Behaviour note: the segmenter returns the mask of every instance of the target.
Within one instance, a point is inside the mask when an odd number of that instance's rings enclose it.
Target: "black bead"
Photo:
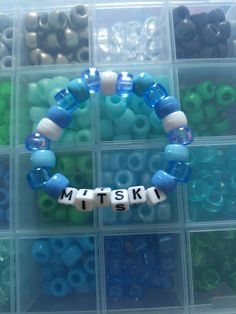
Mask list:
[[[220,58],[224,58],[227,57],[228,53],[228,47],[226,42],[222,42],[218,44],[217,47],[218,55]]]
[[[223,11],[219,8],[217,8],[212,10],[208,13],[209,19],[209,23],[216,24],[214,23],[219,23],[225,20],[225,15]]]
[[[173,9],[173,15],[174,25],[178,24],[180,21],[184,19],[189,18],[190,14],[188,8],[182,5],[182,6],[177,7]]]
[[[194,54],[198,52],[202,46],[201,40],[198,34],[193,38],[193,39],[187,42],[183,43],[182,48],[183,46],[185,56],[189,56]]]
[[[180,21],[180,23],[176,26],[175,31],[176,38],[181,42],[184,42],[189,41],[195,37],[197,33],[197,29],[196,27],[191,20],[187,19],[183,19],[185,20]]]
[[[199,51],[199,57],[202,58],[216,58],[218,55],[217,47],[213,46],[209,46],[207,47],[208,46],[204,47]]]
[[[205,12],[201,12],[203,13],[196,14],[192,14],[190,17],[190,18],[195,25],[196,27],[201,28],[208,24],[209,22],[209,17],[207,13]]]
[[[229,22],[227,21],[222,21],[222,22],[218,24],[218,28],[220,33],[220,39],[222,40],[226,40],[230,37],[231,33],[231,26]]]
[[[208,46],[215,45],[219,42],[220,38],[220,32],[217,25],[211,24],[207,24],[206,26],[201,29],[200,35],[203,43]]]

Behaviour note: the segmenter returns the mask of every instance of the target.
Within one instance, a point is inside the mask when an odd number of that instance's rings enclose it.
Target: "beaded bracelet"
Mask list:
[[[95,68],[88,68],[82,72],[82,77],[71,81],[66,89],[62,90],[55,95],[57,105],[50,108],[46,118],[41,119],[37,126],[37,131],[28,135],[25,141],[26,149],[32,151],[31,158],[31,162],[34,169],[26,175],[31,188],[36,189],[42,188],[50,197],[58,199],[58,203],[75,206],[78,210],[85,211],[92,211],[94,207],[111,207],[116,211],[123,211],[129,209],[129,205],[133,205],[147,202],[151,207],[165,200],[167,195],[177,184],[177,182],[187,182],[191,176],[191,168],[187,162],[189,153],[186,145],[193,143],[193,133],[187,126],[187,119],[184,113],[180,110],[180,106],[178,102],[174,97],[170,96],[162,85],[154,82],[154,79],[148,73],[142,73],[133,78],[133,76],[127,72],[116,73],[111,71],[107,71],[99,73]],[[122,97],[127,97],[132,93],[143,98],[146,104],[150,107],[154,109],[158,117],[162,120],[163,126],[168,135],[170,144],[165,147],[164,155],[167,162],[167,166],[165,170],[158,170],[151,179],[152,187],[145,190],[144,186],[134,186],[127,189],[113,190],[109,187],[92,189],[78,189],[69,187],[69,181],[64,175],[57,173],[52,175],[50,169],[54,167],[56,163],[55,155],[50,149],[51,141],[57,140],[60,136],[63,129],[69,125],[72,119],[72,114],[80,105],[80,103],[86,101],[91,95],[100,91],[104,96],[110,96],[116,94]]]

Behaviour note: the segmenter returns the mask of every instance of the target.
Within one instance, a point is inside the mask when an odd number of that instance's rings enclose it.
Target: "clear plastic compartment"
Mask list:
[[[10,228],[11,221],[12,201],[11,181],[10,168],[10,154],[5,152],[6,153],[2,152],[0,154],[0,231],[5,230]]]

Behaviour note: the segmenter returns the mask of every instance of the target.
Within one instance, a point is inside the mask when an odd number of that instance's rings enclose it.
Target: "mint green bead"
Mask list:
[[[135,138],[141,138],[139,139],[146,138],[147,134],[148,134],[151,127],[148,117],[146,115],[138,114],[140,115],[136,115],[135,118],[134,122],[131,128]]]
[[[53,78],[53,81],[56,87],[62,89],[66,88],[68,85],[70,81],[67,77],[61,76],[57,76]]]
[[[143,113],[143,107],[142,109],[143,100],[142,98],[137,96],[138,95],[132,94],[131,98],[130,99],[129,108],[135,112],[136,114],[140,114]],[[146,107],[148,107],[147,104]]]
[[[162,123],[160,119],[158,117],[155,111],[153,109],[151,113],[149,116],[149,121],[151,125],[156,131],[156,132],[160,133],[158,132],[162,133],[163,131]]]
[[[119,127],[124,130],[124,129],[128,129],[134,124],[135,120],[135,115],[131,109],[127,108],[126,109],[121,116],[115,119],[114,120],[115,124]]]
[[[76,120],[79,128],[88,128],[91,124],[91,102],[89,101],[85,101],[87,102],[80,103],[79,107],[76,111]]]
[[[83,129],[79,131],[78,131],[75,136],[75,142],[77,143],[81,143],[92,142],[92,137],[91,130],[89,129]]]
[[[153,85],[155,82],[152,76],[147,73],[144,72],[134,77],[133,82],[133,90],[136,95],[140,97],[142,97],[146,89]]]
[[[115,96],[107,96],[105,99],[105,108],[107,116],[112,120],[116,119],[123,114],[126,108],[127,108],[127,104],[125,98],[123,98],[117,95],[113,95]]]
[[[218,113],[218,111],[214,103],[208,102],[210,103],[205,103],[203,109],[204,109],[206,122],[210,122],[214,121],[217,117]]]
[[[29,116],[30,114],[30,120],[33,122],[39,122],[42,118],[46,117],[48,110],[48,109],[44,107],[40,107],[32,106],[30,109]]]
[[[65,130],[69,130],[72,131],[77,132],[79,128],[77,120],[75,116],[73,114],[72,119],[72,120],[69,125],[67,129]]]
[[[149,106],[144,102],[142,102],[141,107],[142,107],[142,111],[141,114],[143,114],[150,115],[154,110],[154,108],[152,108]]]
[[[33,82],[31,83],[29,83],[27,87],[27,98],[30,103],[35,105],[42,106],[48,105],[46,101],[42,100],[39,96],[38,92],[38,88],[37,83]]]
[[[101,139],[107,141],[112,140],[114,135],[114,131],[113,124],[111,121],[112,120],[106,119],[102,119],[100,123],[100,131]]]
[[[74,144],[75,140],[75,134],[77,133],[71,130],[65,130],[65,131],[61,137],[60,142],[68,144]]]
[[[58,103],[55,98],[55,96],[59,91],[60,93],[61,89],[60,87],[55,87],[57,88],[52,89],[49,94],[48,97],[47,102],[48,100],[48,104],[52,107],[53,106],[57,106],[58,104]]]
[[[83,154],[82,153],[76,161],[77,168],[80,172],[81,171],[86,174],[86,175],[91,173],[92,169],[92,155],[87,153]]]
[[[40,98],[41,99],[46,102],[48,99],[50,92],[56,87],[55,84],[52,79],[44,78],[46,79],[40,79],[42,80],[38,81],[37,86],[38,94]]]

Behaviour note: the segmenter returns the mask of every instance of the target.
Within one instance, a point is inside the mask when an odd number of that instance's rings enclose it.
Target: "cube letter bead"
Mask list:
[[[145,203],[146,201],[146,194],[144,186],[134,186],[129,188],[128,187],[128,192],[130,206],[131,205]]]
[[[68,205],[73,205],[75,200],[76,195],[78,191],[77,189],[69,187],[68,186],[65,190],[64,189],[58,199],[58,203]]]
[[[177,111],[167,115],[164,119],[163,117],[162,123],[163,121],[163,127],[167,133],[174,129],[185,126],[187,126],[188,122],[187,121],[186,115],[181,111]]]
[[[110,207],[111,203],[111,188],[96,188],[94,191],[94,207]]]
[[[113,190],[111,193],[111,205],[113,210],[116,211],[125,211],[129,209],[129,203],[128,194],[128,190],[124,189],[119,189],[121,190]]]
[[[46,137],[53,141],[58,140],[61,135],[62,129],[55,123],[49,119],[48,118],[44,118],[38,123],[37,127],[37,131],[42,134]]]
[[[166,196],[162,191],[155,187],[151,187],[146,190],[146,194],[147,200],[148,205],[153,206],[157,204],[166,200]]]
[[[94,190],[90,189],[79,189],[76,195],[74,204],[78,210],[85,211],[92,211],[94,207]]]

